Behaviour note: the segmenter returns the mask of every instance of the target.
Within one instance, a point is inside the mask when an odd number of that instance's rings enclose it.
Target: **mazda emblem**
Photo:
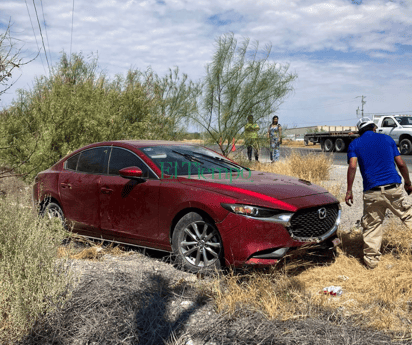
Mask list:
[[[318,211],[319,219],[325,219],[327,215],[327,213],[326,208],[322,207],[324,208],[320,208]]]

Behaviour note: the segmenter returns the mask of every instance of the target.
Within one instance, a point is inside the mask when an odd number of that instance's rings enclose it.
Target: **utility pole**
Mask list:
[[[367,102],[363,99],[367,97],[365,96],[362,95],[362,96],[358,96],[354,98],[361,98],[359,97],[363,98],[361,99],[361,103],[362,109],[361,108],[362,117],[363,119],[364,111],[364,104]],[[359,106],[357,110],[357,116],[359,112]]]

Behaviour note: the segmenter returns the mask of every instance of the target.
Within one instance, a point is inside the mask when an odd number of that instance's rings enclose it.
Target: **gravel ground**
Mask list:
[[[362,197],[363,189],[363,182],[360,172],[359,167],[357,170],[353,187],[354,202],[351,207],[347,206],[345,202],[341,202],[342,211],[341,224],[340,229],[344,231],[348,231],[355,227],[360,227],[360,220],[362,216],[363,212],[363,201]],[[344,181],[342,187],[342,192],[345,196],[347,186],[346,182],[347,166],[342,166],[334,165],[330,177],[330,181]],[[412,195],[408,197],[412,203]],[[410,172],[410,174],[412,180],[412,175]]]
[[[217,313],[205,287],[210,278],[201,277],[181,271],[170,264],[167,256],[154,252],[149,255],[133,251],[132,255],[118,256],[105,255],[99,261],[81,260],[70,260],[69,263],[79,280],[68,303],[53,313],[47,315],[35,326],[30,334],[20,344],[70,344],[81,345],[114,344],[167,344],[171,345],[264,344],[394,344],[388,336],[380,332],[355,328],[341,320],[335,320],[331,314],[315,319],[281,321],[265,319],[260,313],[244,311],[237,313],[236,317]],[[354,188],[354,205],[349,207],[342,203],[342,228],[350,230],[362,216],[362,180],[358,171]],[[345,181],[341,188],[346,189],[346,167],[335,166],[331,175],[331,181]]]
[[[362,177],[358,168],[356,175],[353,187],[354,202],[351,207],[347,206],[345,202],[341,202],[342,212],[341,223],[340,230],[348,231],[354,227],[360,220],[362,216],[363,212],[363,203],[362,196],[363,188]],[[335,165],[332,170],[330,176],[330,180],[336,182],[343,182],[342,187],[342,193],[345,197],[347,185],[346,182],[347,167]]]
[[[212,301],[205,292],[205,285],[211,278],[201,278],[177,269],[165,261],[165,257],[149,257],[139,252],[128,256],[118,257],[106,255],[99,261],[71,260],[70,264],[74,272],[80,275],[80,280],[67,304],[56,312],[46,315],[20,344],[31,345],[61,344],[88,345],[108,344],[193,345],[241,344],[323,344],[395,344],[383,333],[355,328],[341,320],[336,320],[333,314],[326,314],[320,318],[288,321],[268,320],[258,312],[240,311],[234,316],[216,313]]]

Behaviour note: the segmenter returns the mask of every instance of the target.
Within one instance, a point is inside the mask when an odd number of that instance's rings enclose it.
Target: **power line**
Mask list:
[[[51,74],[49,61],[48,60],[47,53],[45,48],[44,41],[42,33],[41,27],[38,16],[37,9],[35,3],[35,1],[33,0],[33,3],[39,28],[42,41],[44,51],[45,55],[49,70],[49,75]]]
[[[295,111],[296,110],[312,110],[321,109],[329,107],[333,107],[345,104],[351,103],[354,101],[352,100],[348,101],[342,101],[342,102],[326,104],[322,106],[314,107],[295,108],[291,109],[287,108],[281,108],[281,110]]]
[[[74,10],[74,0],[73,1],[72,16],[72,20],[71,35],[70,50],[70,64],[71,62],[72,48],[72,44],[73,30],[73,26]]]
[[[41,4],[43,18],[44,24],[46,35],[46,37],[48,45],[49,56],[51,61],[51,65],[53,65],[52,57],[50,49],[50,45],[49,44],[47,28],[45,18],[44,11],[43,7],[42,0],[40,0]]]
[[[27,1],[28,0],[25,0],[26,6],[30,20],[34,35],[37,47],[39,52],[42,50],[40,49],[38,44],[36,35],[34,29],[34,27],[32,23],[31,17],[28,6]],[[45,73],[46,74],[47,74],[44,64],[44,63],[42,59],[41,55],[40,53],[40,57]]]
[[[376,114],[375,115],[381,114],[379,115],[399,114],[404,113],[408,113],[412,112],[412,110],[407,110],[409,111],[402,111],[386,112],[380,112],[368,113],[364,113],[370,115]]]
[[[346,121],[357,120],[357,118],[348,118],[350,119],[346,119],[332,120],[327,120],[324,122],[337,122]],[[301,124],[307,124],[318,123],[322,121],[323,120],[317,120],[319,121],[303,122],[298,122]]]

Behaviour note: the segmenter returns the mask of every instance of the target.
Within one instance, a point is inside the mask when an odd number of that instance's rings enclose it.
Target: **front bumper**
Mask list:
[[[245,265],[272,265],[282,258],[289,252],[290,248],[298,248],[306,245],[310,246],[320,244],[325,241],[336,237],[336,232],[340,223],[341,213],[340,208],[337,217],[331,229],[320,236],[312,237],[295,237],[288,229],[291,223],[285,222],[283,218],[278,221],[263,219],[258,219],[229,213],[225,220],[218,225],[224,246],[226,264],[237,267]]]

